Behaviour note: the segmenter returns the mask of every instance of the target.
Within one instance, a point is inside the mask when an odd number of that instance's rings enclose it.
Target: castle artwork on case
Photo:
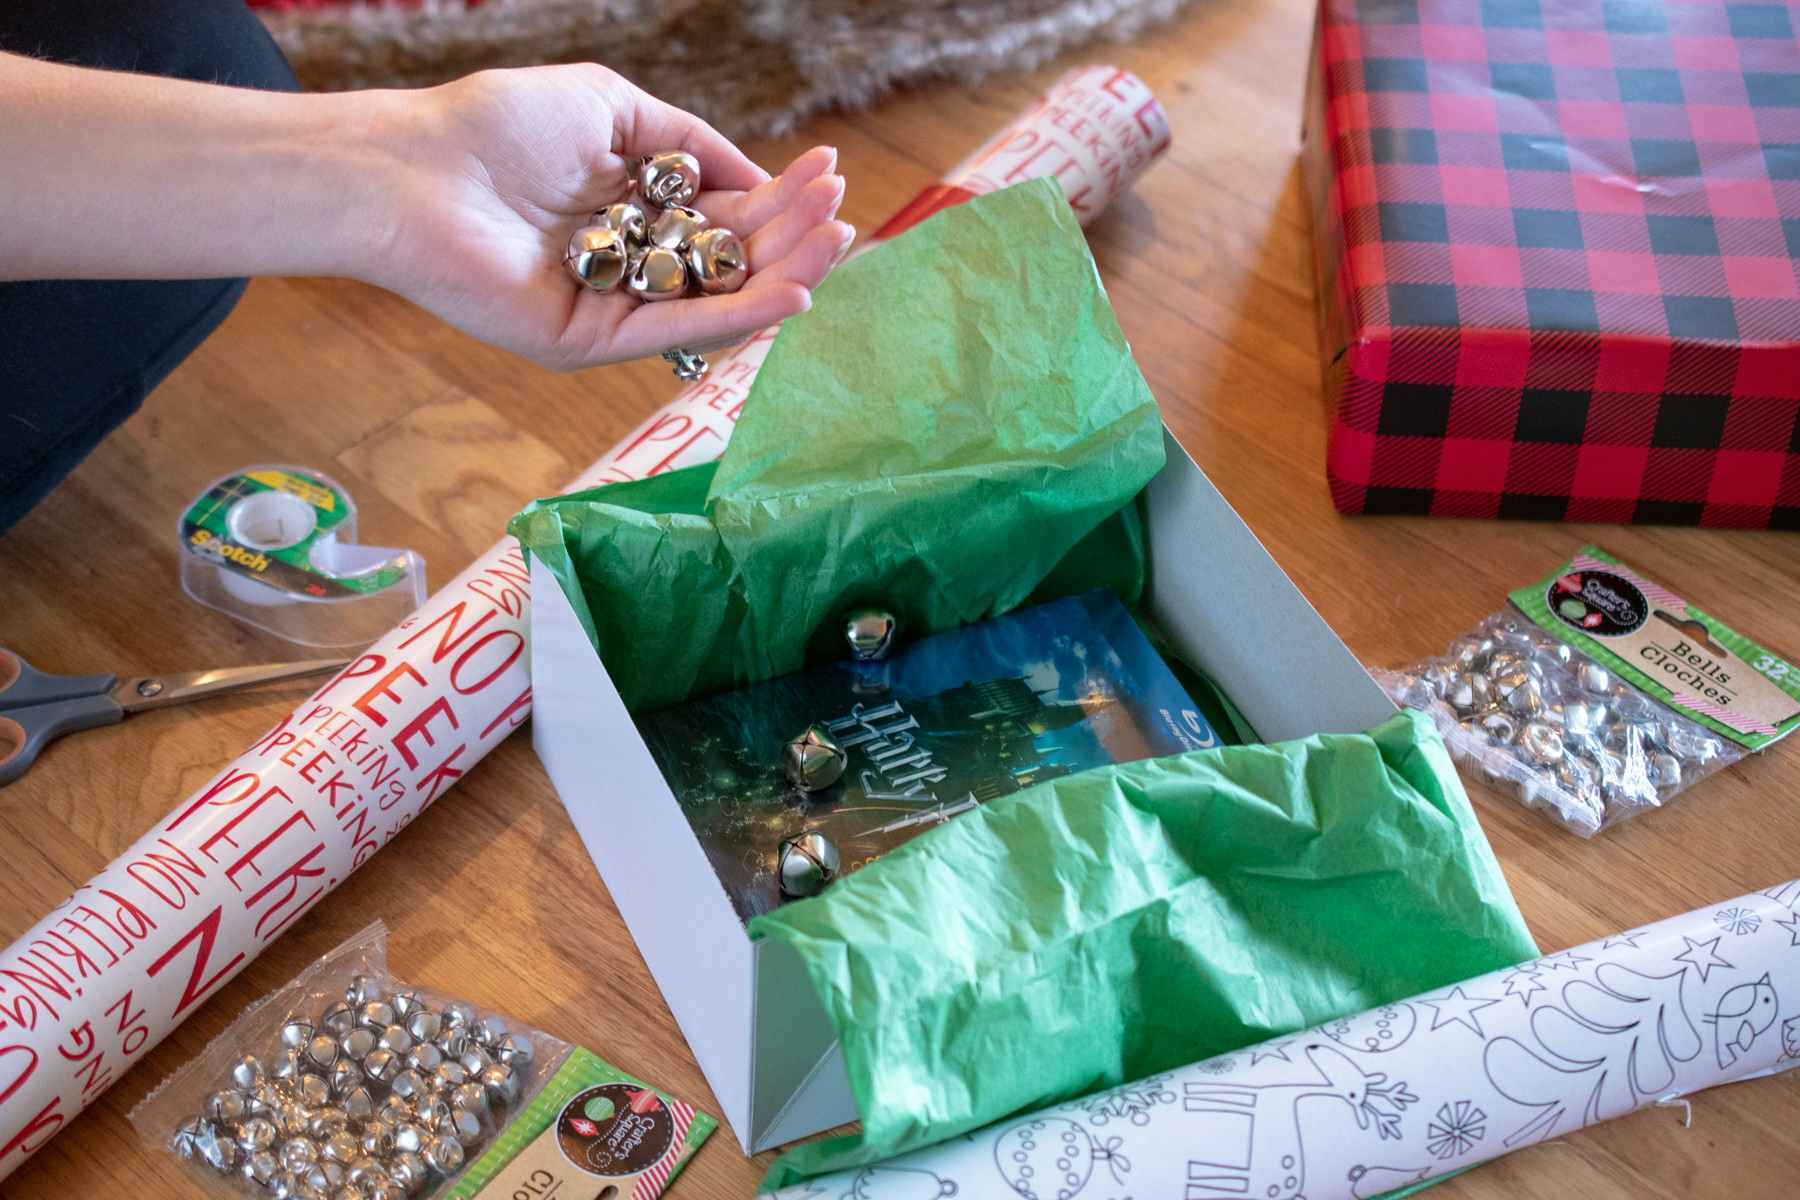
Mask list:
[[[1109,592],[1097,591],[1021,610],[904,645],[888,661],[836,663],[642,715],[637,726],[740,914],[745,919],[782,903],[773,868],[781,840],[809,830],[824,833],[838,847],[846,873],[955,815],[1044,781],[1101,766],[1216,746],[1219,737],[1121,602]],[[783,743],[814,723],[824,725],[849,754],[849,767],[831,788],[807,794],[789,784],[781,765]]]

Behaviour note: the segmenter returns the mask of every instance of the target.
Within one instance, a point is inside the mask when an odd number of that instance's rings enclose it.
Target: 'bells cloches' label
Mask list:
[[[578,1049],[514,1121],[499,1133],[494,1149],[472,1168],[450,1195],[450,1200],[477,1197],[481,1200],[654,1200],[716,1124],[686,1104],[616,1070],[587,1051]]]
[[[1526,617],[1647,694],[1750,749],[1759,749],[1800,725],[1800,670],[1590,545],[1550,578],[1513,593],[1510,600]]]

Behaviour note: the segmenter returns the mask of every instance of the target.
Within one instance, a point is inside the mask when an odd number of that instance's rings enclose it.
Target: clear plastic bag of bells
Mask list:
[[[1488,617],[1438,655],[1403,671],[1379,670],[1373,674],[1397,703],[1430,713],[1456,759],[1484,781],[1513,791],[1525,806],[1542,810],[1582,837],[1669,801],[1680,791],[1745,755],[1741,747],[1665,706],[1508,608]]]
[[[397,980],[386,970],[386,927],[378,921],[313,964],[286,986],[257,1002],[135,1107],[129,1117],[141,1138],[182,1158],[203,1194],[276,1200],[399,1200],[440,1195],[478,1158],[514,1113],[522,1110],[570,1048],[566,1044],[445,995]]]

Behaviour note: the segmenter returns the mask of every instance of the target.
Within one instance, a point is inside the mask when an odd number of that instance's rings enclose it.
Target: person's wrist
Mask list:
[[[397,148],[406,146],[410,93],[391,91],[363,91],[305,98],[308,105],[297,140],[303,160],[304,186],[300,188],[312,219],[306,221],[309,263],[303,265],[303,273],[348,277],[386,286],[401,219],[399,196],[405,165]]]

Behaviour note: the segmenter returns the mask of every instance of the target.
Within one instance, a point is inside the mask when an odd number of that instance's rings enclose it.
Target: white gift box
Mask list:
[[[533,744],[742,1146],[753,1154],[858,1118],[836,1039],[800,963],[784,947],[751,939],[555,578],[534,560],[532,567],[531,648],[534,705]],[[1147,527],[1152,569],[1141,607],[1183,659],[1219,684],[1265,741],[1282,741],[1323,732],[1358,732],[1392,716],[1392,704],[1174,438],[1165,432],[1167,462],[1147,487]]]

